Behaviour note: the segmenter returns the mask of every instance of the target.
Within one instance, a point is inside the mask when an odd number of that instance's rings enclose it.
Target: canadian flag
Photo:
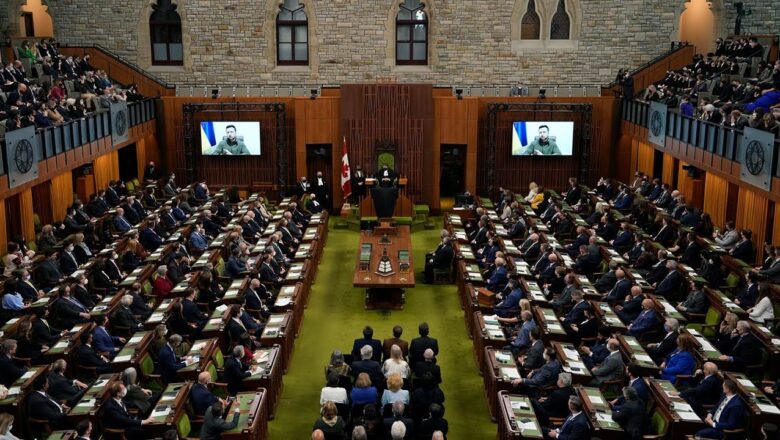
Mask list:
[[[345,199],[350,195],[352,191],[351,186],[351,173],[348,156],[347,148],[346,137],[343,137],[342,161],[341,176],[341,182],[342,192]]]

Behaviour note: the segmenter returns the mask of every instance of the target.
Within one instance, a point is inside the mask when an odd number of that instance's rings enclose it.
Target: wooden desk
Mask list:
[[[716,308],[724,317],[727,312],[735,313],[740,320],[748,320],[749,318],[747,312],[719,290],[708,287],[704,287],[703,290],[708,300],[709,304]]]
[[[484,315],[478,311],[473,314],[472,318],[474,322],[473,328],[474,332],[472,336],[474,349],[474,355],[478,366],[482,366],[484,362],[485,347],[491,347],[500,349],[507,345],[508,342],[500,324],[497,320],[495,315]]]
[[[660,369],[655,363],[635,337],[622,334],[618,334],[616,337],[620,345],[621,352],[626,359],[628,359],[629,363],[636,365],[641,369],[641,375],[644,376],[654,377],[659,375]]]
[[[483,373],[484,389],[492,421],[496,421],[498,410],[498,391],[510,391],[513,389],[511,382],[514,378],[520,377],[512,351],[498,349],[491,347],[484,348],[484,361],[482,365]]]
[[[498,440],[521,439],[542,439],[542,431],[537,419],[529,398],[525,396],[510,394],[505,391],[498,392]]]
[[[195,341],[186,356],[190,356],[197,357],[197,361],[181,369],[176,372],[177,379],[182,380],[188,380],[196,382],[199,374],[206,370],[208,364],[214,360],[216,356],[221,356],[221,351],[219,347],[219,342],[218,338],[212,338],[210,339],[203,339]]]
[[[286,374],[293,349],[294,337],[294,332],[287,330],[291,330],[291,325],[292,313],[289,311],[283,314],[274,314],[270,316],[262,333],[259,341],[265,346],[270,347],[277,345],[281,347],[281,352],[280,361],[283,370]]]
[[[563,371],[572,374],[572,384],[586,384],[590,382],[593,376],[583,362],[579,353],[574,345],[557,342],[553,342],[551,344],[555,351],[557,357],[562,366]]]
[[[75,440],[78,435],[75,430],[64,430],[62,431],[53,431],[45,440]]]
[[[86,332],[92,331],[93,325],[92,323],[85,323],[81,324],[78,324],[66,331],[54,345],[50,347],[50,349],[44,353],[40,361],[41,365],[47,365],[52,363],[56,360],[63,357],[67,358],[76,346],[80,345],[80,338],[83,333]]]
[[[67,413],[68,421],[69,425],[74,426],[82,420],[87,419],[92,420],[93,424],[97,424],[97,414],[100,407],[104,401],[108,398],[110,386],[119,380],[119,373],[107,374],[99,376],[97,380],[90,385],[76,405]]]
[[[22,439],[23,437],[21,432],[24,426],[22,414],[27,412],[25,407],[23,411],[23,404],[26,400],[27,395],[32,391],[32,385],[39,376],[48,373],[49,366],[33,366],[23,375],[12,384],[8,389],[8,394],[5,399],[0,400],[0,412],[5,412],[14,415],[18,421],[13,432]]]
[[[302,301],[304,286],[301,282],[294,285],[288,285],[282,286],[274,302],[272,309],[275,313],[282,313],[290,311],[293,313],[293,328],[295,337],[297,337],[303,317],[303,312],[304,306]]]
[[[766,326],[758,324],[749,320],[751,333],[761,342],[765,350],[767,350],[769,357],[769,361],[772,377],[777,378],[780,374],[780,338],[772,333]]]
[[[222,433],[220,438],[224,440],[264,440],[268,439],[268,430],[267,426],[268,414],[267,392],[263,387],[255,391],[238,393],[239,401],[239,421],[234,429]],[[229,409],[228,416],[232,419],[233,403]]]
[[[651,398],[655,400],[656,406],[669,425],[668,438],[673,439],[683,439],[685,435],[694,434],[705,426],[699,416],[695,414],[685,400],[680,397],[678,392],[670,381],[650,378],[646,380],[650,390]]]
[[[142,331],[134,333],[133,335],[111,361],[111,367],[113,371],[122,371],[127,368],[132,366],[137,368],[142,358],[148,351],[152,336],[152,331]]]
[[[267,390],[266,400],[268,404],[268,415],[270,419],[274,418],[276,409],[280,398],[283,387],[283,383],[281,361],[281,348],[278,344],[272,347],[255,350],[252,365],[259,367],[256,372],[243,380],[245,389],[252,390],[263,388]]]
[[[153,330],[166,319],[166,315],[169,313],[171,308],[175,302],[179,302],[181,298],[168,298],[160,302],[157,306],[152,313],[143,324],[144,329],[149,331]]]
[[[584,387],[576,387],[577,396],[582,400],[584,413],[586,414],[593,429],[591,436],[606,440],[616,440],[625,438],[625,433],[618,423],[612,419],[612,412],[611,408],[598,388]]]
[[[387,234],[391,244],[381,244],[383,236],[372,231],[361,231],[353,281],[353,286],[367,289],[366,296],[366,309],[383,308],[402,310],[405,299],[404,289],[415,287],[415,278],[410,231],[409,226],[396,226],[395,235]],[[392,274],[385,276],[377,274],[379,264],[385,253],[389,260],[392,270]],[[372,246],[370,259],[366,269],[361,269],[360,253],[363,246],[368,244]],[[400,268],[399,251],[407,251],[409,268],[404,269]]]
[[[188,418],[186,411],[186,405],[192,383],[186,382],[184,383],[171,383],[167,385],[160,398],[157,404],[152,411],[151,415],[153,422],[143,426],[144,434],[149,437],[162,436],[167,430],[176,429],[181,437],[186,437],[191,433],[179,431],[179,421],[184,417]]]
[[[568,342],[568,336],[552,308],[535,306],[531,308],[536,322],[541,331],[543,340],[549,344],[551,341]]]
[[[604,325],[608,326],[612,332],[625,332],[627,328],[625,324],[620,320],[618,316],[606,302],[591,300],[590,304],[596,315]]]

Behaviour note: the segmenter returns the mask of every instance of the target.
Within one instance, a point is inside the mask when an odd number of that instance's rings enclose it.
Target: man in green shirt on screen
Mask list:
[[[522,155],[561,155],[561,152],[555,141],[549,138],[549,127],[546,125],[540,125],[538,131],[538,137],[528,145]]]
[[[233,125],[228,125],[226,128],[227,139],[224,139],[217,144],[212,154],[217,155],[249,155],[250,153],[243,141],[238,139],[236,135],[236,127]]]

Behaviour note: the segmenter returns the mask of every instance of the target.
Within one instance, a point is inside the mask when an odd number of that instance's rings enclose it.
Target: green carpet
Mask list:
[[[346,230],[334,230],[331,225],[328,240],[304,317],[302,327],[296,343],[288,373],[284,377],[284,386],[276,417],[269,425],[271,440],[308,439],[314,422],[319,415],[319,394],[324,382],[324,369],[333,350],[350,351],[355,338],[360,337],[363,326],[370,325],[374,328],[374,337],[380,340],[390,336],[394,325],[398,324],[404,327],[403,339],[410,340],[417,336],[417,324],[427,320],[431,329],[431,336],[438,339],[440,350],[438,362],[441,367],[443,381],[441,387],[445,395],[445,417],[449,423],[449,439],[482,439],[495,438],[497,426],[490,422],[482,379],[475,364],[472,343],[468,336],[455,285],[435,286],[420,284],[425,252],[435,248],[439,239],[439,229],[412,233],[414,266],[417,273],[417,287],[407,291],[405,309],[401,311],[365,311],[364,306],[364,291],[352,286],[352,282],[359,234]]]

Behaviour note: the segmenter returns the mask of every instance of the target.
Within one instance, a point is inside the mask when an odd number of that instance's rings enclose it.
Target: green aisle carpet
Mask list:
[[[417,273],[417,287],[407,291],[405,309],[401,311],[365,311],[363,290],[351,287],[358,242],[358,233],[331,228],[326,246],[295,347],[288,373],[284,377],[284,386],[276,417],[269,425],[271,440],[309,440],[312,425],[318,416],[320,391],[324,383],[324,369],[333,350],[338,349],[347,352],[351,350],[353,338],[360,337],[363,326],[372,325],[376,340],[390,337],[393,325],[400,324],[404,329],[404,339],[409,340],[417,336],[417,325],[422,321],[428,321],[432,337],[438,338],[440,350],[438,359],[443,377],[442,389],[445,395],[445,417],[449,423],[449,439],[488,439],[496,437],[496,425],[491,424],[483,390],[483,383],[475,364],[471,340],[468,336],[455,285],[435,286],[421,284],[420,273],[423,267],[425,251],[436,248],[439,238],[439,229],[413,233],[414,266]]]

